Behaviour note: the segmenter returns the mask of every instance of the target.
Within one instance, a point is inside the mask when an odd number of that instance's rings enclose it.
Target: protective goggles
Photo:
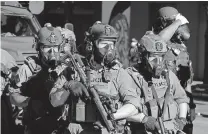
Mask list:
[[[45,53],[49,53],[53,51],[54,52],[59,52],[60,46],[61,45],[48,46],[49,45],[44,45],[39,48]]]
[[[115,41],[105,40],[98,40],[96,43],[96,47],[99,48],[103,48],[110,49],[108,48],[114,49],[115,47]]]

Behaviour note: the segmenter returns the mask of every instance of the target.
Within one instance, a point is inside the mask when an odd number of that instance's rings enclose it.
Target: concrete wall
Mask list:
[[[188,51],[190,54],[190,59],[191,59],[193,63],[193,67],[195,75],[195,77],[198,77],[198,66],[197,62],[198,56],[198,51],[199,47],[197,47],[198,42],[198,38],[199,34],[198,35],[199,23],[199,8],[197,2],[180,2],[179,5],[179,12],[180,12],[188,19],[190,23],[189,22],[189,27],[191,31],[191,36],[188,42],[187,41]]]
[[[199,5],[199,30],[198,28],[199,33],[198,40],[198,44],[197,44],[199,48],[198,49],[198,57],[197,61],[198,61],[197,65],[199,65],[197,69],[198,73],[197,74],[199,78],[199,79],[203,79],[204,77],[205,60],[205,33],[207,25],[206,20],[207,20],[206,11],[203,4],[201,2]]]
[[[116,2],[117,1],[103,1],[102,4],[102,20],[100,20],[104,23],[108,23],[110,18],[111,12]]]
[[[191,31],[191,37],[189,41],[188,42],[188,52],[190,53],[190,57],[193,62],[193,65],[195,77],[193,78],[200,80],[202,80],[204,76],[204,68],[205,62],[204,64],[205,52],[205,40],[204,36],[206,28],[206,14],[205,9],[202,4],[203,3],[194,1],[196,2],[191,1],[193,2],[180,2],[179,7],[180,12],[186,16],[190,23],[189,22],[189,26]]]
[[[117,2],[111,1],[103,1],[102,4],[102,22],[107,23],[108,23],[114,27],[118,33],[118,40],[116,44],[117,51],[116,52],[117,57],[123,65],[124,67],[128,67],[129,65],[129,59],[128,55],[129,47],[129,31],[130,23],[129,25],[130,19],[130,9],[131,9],[130,5],[131,3],[127,1],[125,2],[121,1]]]
[[[113,8],[117,2],[118,1],[102,1],[102,22],[104,23],[108,23],[110,18],[111,13]],[[130,24],[130,10],[131,8],[130,7],[123,12],[123,13],[127,18],[128,24]]]
[[[148,7],[148,2],[134,1],[132,1],[131,4],[131,10],[130,15],[131,13],[130,17],[131,15],[130,24],[130,38],[131,38],[135,37],[133,38],[139,39],[143,36],[148,29],[148,20],[149,16]]]
[[[191,59],[193,63],[193,67],[195,75],[194,78],[198,80],[202,80],[204,75],[204,59],[205,55],[204,48],[205,43],[204,42],[204,35],[206,27],[206,19],[205,10],[201,3],[199,2],[176,2],[179,12],[181,12],[189,21],[190,22],[189,27],[191,31],[191,37],[187,43],[188,45],[188,51],[190,54],[190,59]],[[149,17],[149,9],[148,2],[138,2],[134,1],[132,2],[131,3],[131,12],[130,33],[130,37],[134,37],[138,39],[140,39],[144,34],[147,29],[148,31]]]

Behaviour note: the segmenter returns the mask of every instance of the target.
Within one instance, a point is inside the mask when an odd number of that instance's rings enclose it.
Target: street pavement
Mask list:
[[[193,123],[194,124],[193,133],[194,134],[208,134],[208,100],[205,100],[195,99],[196,107],[196,118]]]
[[[193,123],[194,124],[193,133],[194,134],[208,134],[208,86],[202,82],[200,81],[194,81],[192,84],[192,92],[194,97],[194,101],[196,104],[196,118]]]

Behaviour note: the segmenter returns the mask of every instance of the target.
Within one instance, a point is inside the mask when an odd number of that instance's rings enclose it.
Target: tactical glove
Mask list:
[[[70,81],[65,83],[64,86],[65,89],[70,91],[71,95],[75,97],[89,97],[89,95],[85,86],[80,82],[73,80]]]
[[[188,123],[190,120],[191,122],[195,120],[196,116],[195,109],[196,108],[196,104],[194,103],[193,96],[191,93],[187,92],[186,92],[188,97],[190,98],[189,109],[190,107],[189,114],[187,119]]]
[[[142,121],[143,124],[144,122],[145,129],[148,131],[152,132],[156,132],[160,133],[161,132],[159,124],[157,120],[156,119],[156,118],[149,116],[145,116]]]
[[[107,118],[110,120],[115,121],[115,118],[113,112],[112,114],[108,114]]]
[[[177,118],[176,120],[178,127],[179,130],[183,130],[183,129],[187,122],[186,118],[180,117],[182,118]]]
[[[1,73],[4,73],[2,74],[7,75],[9,73],[9,69],[3,64],[1,62]]]
[[[189,23],[189,22],[184,16],[179,13],[176,17],[176,20],[180,20],[182,24],[180,25],[183,25]]]
[[[196,117],[195,108],[191,108],[193,109],[190,109],[190,120],[191,122],[195,120]]]

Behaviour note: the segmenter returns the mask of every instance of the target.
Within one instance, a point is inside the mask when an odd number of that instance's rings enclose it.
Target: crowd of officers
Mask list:
[[[85,34],[85,38],[84,42],[86,55],[82,56],[76,51],[76,39],[73,31],[63,28],[46,25],[39,30],[36,47],[38,53],[38,57],[27,57],[23,65],[15,70],[16,65],[14,60],[8,60],[2,61],[1,66],[2,90],[2,96],[9,96],[12,105],[16,105],[23,115],[22,122],[25,134],[100,134],[127,133],[140,134],[144,133],[163,134],[171,134],[182,133],[192,134],[193,125],[192,122],[195,118],[195,106],[191,92],[191,86],[193,75],[191,63],[185,43],[190,38],[190,32],[188,28],[188,20],[173,7],[164,7],[159,9],[157,18],[153,26],[151,31],[147,31],[143,37],[138,41],[134,39],[131,43],[129,54],[134,61],[133,65],[123,69],[121,62],[116,57],[116,46],[118,35],[115,29],[111,26],[98,21],[93,24]],[[7,134],[6,127],[2,127],[4,133]],[[87,91],[96,91],[97,96],[91,92]],[[110,128],[108,123],[113,124]]]

